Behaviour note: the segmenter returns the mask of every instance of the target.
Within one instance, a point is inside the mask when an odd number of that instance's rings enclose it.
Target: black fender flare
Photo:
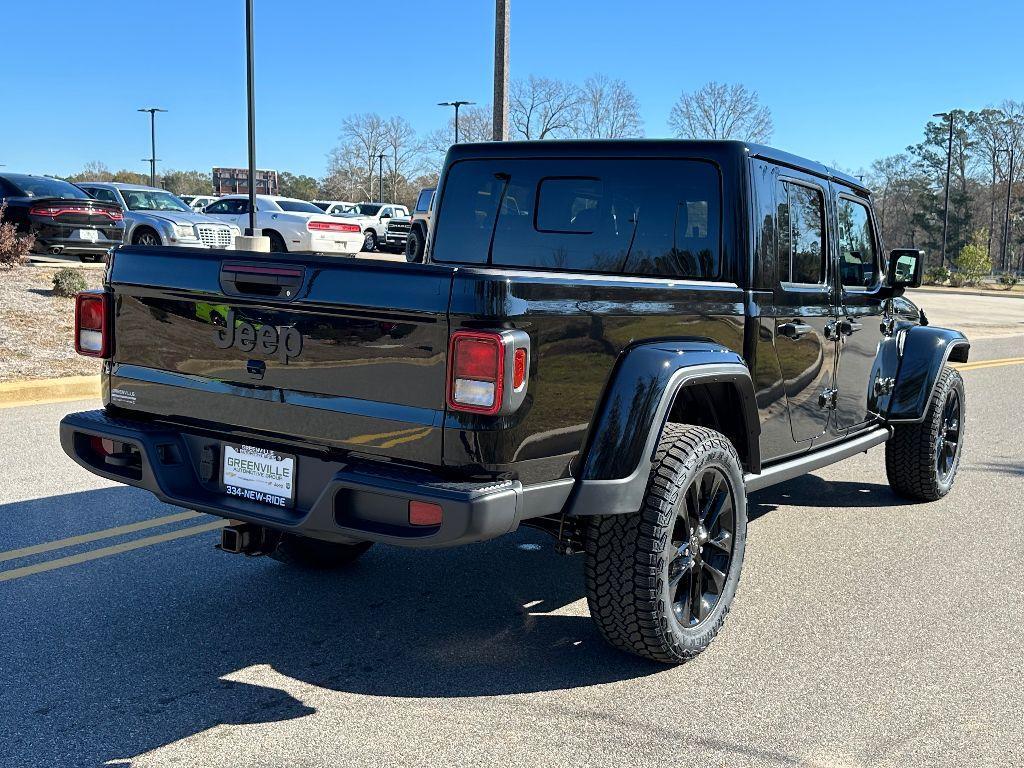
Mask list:
[[[970,348],[970,341],[959,331],[934,326],[912,325],[896,330],[895,341],[898,363],[894,373],[880,372],[892,378],[892,387],[884,417],[888,423],[917,423],[924,419],[929,400],[943,368],[948,361],[967,362]]]
[[[740,354],[712,342],[675,342],[663,341],[642,344],[629,349],[617,364],[589,430],[577,480],[565,510],[571,515],[635,513],[642,504],[654,456],[671,408],[678,394],[684,387],[696,384],[727,382],[735,386],[740,399],[747,436],[747,455],[742,457],[749,471],[760,472],[759,434],[760,428],[752,379],[748,367]]]

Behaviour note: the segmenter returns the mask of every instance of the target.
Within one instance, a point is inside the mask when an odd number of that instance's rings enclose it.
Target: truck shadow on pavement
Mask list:
[[[605,645],[590,621],[583,598],[582,559],[557,556],[544,534],[525,530],[498,540],[447,551],[413,551],[377,546],[349,569],[327,573],[296,569],[265,558],[247,558],[214,551],[214,531],[0,583],[0,677],[5,678],[0,718],[19,739],[17,746],[0,744],[0,753],[17,753],[16,765],[90,765],[134,756],[221,724],[268,722],[301,717],[316,711],[280,687],[255,686],[240,670],[266,665],[280,676],[332,692],[418,698],[488,696],[589,686],[646,676],[666,668],[619,653]],[[32,515],[146,503],[146,516],[158,517],[176,511],[123,487],[67,495],[0,506],[0,527]]]
[[[888,485],[859,482],[828,481],[812,474],[808,474],[751,494],[748,499],[748,519],[752,521],[783,506],[853,508],[884,507],[904,505],[911,503],[895,494]]]

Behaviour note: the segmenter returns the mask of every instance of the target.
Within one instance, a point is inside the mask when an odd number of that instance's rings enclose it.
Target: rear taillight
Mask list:
[[[107,218],[112,221],[123,221],[123,214],[120,210],[99,208],[81,205],[69,205],[52,204],[35,206],[30,209],[30,215],[51,218],[55,218],[65,215],[82,215]]]
[[[522,401],[526,386],[529,338],[523,331],[488,332],[484,331],[457,331],[450,337],[447,396],[448,407],[453,410],[490,415],[513,412]]]
[[[357,233],[361,231],[359,225],[338,222],[308,221],[307,225],[308,231],[319,231],[342,232]]]
[[[75,317],[75,349],[77,353],[86,356],[105,358],[109,352],[109,317],[108,294],[96,291],[87,291],[76,294]]]

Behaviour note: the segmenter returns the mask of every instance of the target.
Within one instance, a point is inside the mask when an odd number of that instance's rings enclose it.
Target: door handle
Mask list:
[[[813,331],[813,327],[795,319],[791,321],[783,324],[778,327],[778,333],[788,338],[796,340]]]

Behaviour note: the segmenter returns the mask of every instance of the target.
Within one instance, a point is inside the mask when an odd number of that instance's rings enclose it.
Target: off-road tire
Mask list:
[[[742,469],[736,450],[724,435],[708,428],[671,423],[666,425],[657,449],[642,507],[638,513],[594,517],[587,529],[585,540],[586,562],[585,566],[586,588],[590,613],[601,634],[612,646],[645,658],[666,663],[684,663],[706,648],[719,631],[732,604],[741,571],[746,537],[746,501]],[[673,611],[669,587],[669,567],[673,554],[672,534],[684,496],[692,482],[709,466],[719,470],[731,494],[734,520],[733,551],[719,598],[704,620],[684,628]]]
[[[273,559],[283,563],[309,569],[326,570],[344,567],[351,564],[372,546],[372,542],[362,542],[351,544],[329,542],[285,533],[277,547],[269,556]]]
[[[412,263],[418,263],[423,261],[423,251],[424,245],[421,237],[418,231],[414,229],[409,234],[407,241],[405,252],[406,261]]]
[[[929,400],[924,420],[920,423],[895,425],[893,437],[885,445],[886,472],[889,484],[896,493],[907,498],[922,501],[935,501],[946,495],[952,487],[962,458],[966,404],[963,381],[958,371],[949,367],[943,367]],[[959,398],[960,411],[957,446],[952,469],[943,477],[939,470],[940,434],[943,430],[945,407],[952,394]]]

